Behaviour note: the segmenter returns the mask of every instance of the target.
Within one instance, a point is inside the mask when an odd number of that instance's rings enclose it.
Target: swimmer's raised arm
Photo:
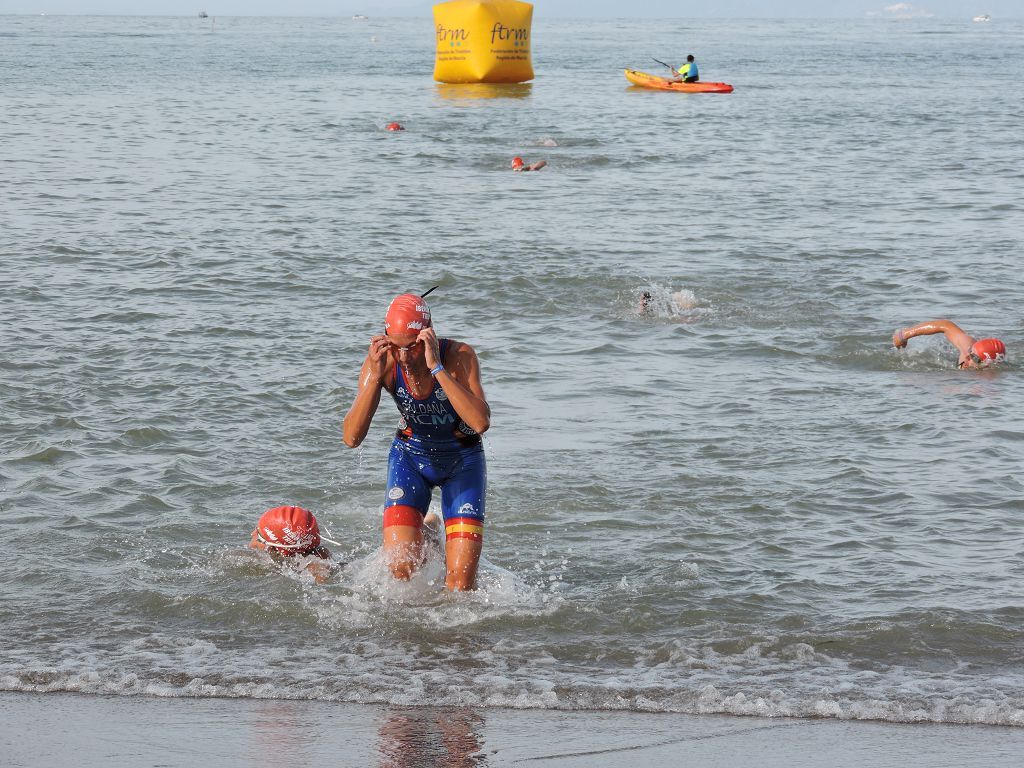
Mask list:
[[[417,339],[425,342],[425,358],[428,366],[445,393],[452,406],[463,421],[478,434],[482,434],[490,428],[490,408],[481,385],[478,360],[475,351],[470,345],[459,342],[452,342],[449,348],[448,359],[445,366],[440,365],[438,340],[433,326],[422,330]]]
[[[952,321],[941,319],[924,322],[907,328],[897,328],[892,337],[893,345],[898,348],[906,347],[908,339],[916,336],[943,333],[949,342],[955,346],[959,352],[958,367],[962,369],[976,369],[1006,362],[1006,345],[999,338],[986,338],[975,340]]]
[[[384,334],[372,338],[366,358],[361,367],[357,394],[343,421],[343,441],[350,448],[358,447],[365,438],[380,401],[381,392],[388,369],[390,342]]]
[[[909,339],[919,336],[942,333],[958,350],[962,356],[969,356],[975,340],[954,323],[946,319],[938,319],[920,323],[906,328],[899,328],[894,332],[892,340],[895,347],[900,348],[906,347]]]

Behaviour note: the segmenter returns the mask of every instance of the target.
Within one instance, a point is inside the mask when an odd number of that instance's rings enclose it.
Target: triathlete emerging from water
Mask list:
[[[1006,361],[1006,348],[1001,340],[994,338],[975,340],[950,320],[940,319],[921,323],[911,327],[896,329],[891,340],[895,348],[905,348],[909,339],[919,336],[943,333],[947,339],[959,351],[958,367],[962,369],[977,369]]]
[[[392,575],[406,581],[422,561],[422,527],[434,487],[441,487],[446,537],[447,588],[452,591],[474,589],[482,543],[486,482],[486,465],[480,435],[490,427],[490,409],[481,386],[477,356],[469,344],[437,337],[425,299],[410,293],[397,296],[386,311],[385,334],[373,336],[361,369],[357,395],[344,420],[344,444],[356,448],[364,440],[384,389],[393,397],[402,417],[390,450],[384,518],[384,549]]]

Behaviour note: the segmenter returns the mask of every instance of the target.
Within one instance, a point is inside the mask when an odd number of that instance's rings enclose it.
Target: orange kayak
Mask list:
[[[733,86],[727,83],[715,82],[700,82],[686,83],[672,80],[635,70],[625,69],[625,77],[633,84],[645,88],[685,92],[696,93],[704,92],[709,93],[729,93],[733,91]]]

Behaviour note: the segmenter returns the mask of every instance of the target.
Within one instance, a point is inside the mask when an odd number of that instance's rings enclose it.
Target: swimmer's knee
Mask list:
[[[384,552],[386,565],[392,575],[396,580],[405,581],[411,579],[417,569],[423,562],[423,554],[422,547],[416,542],[386,542]]]
[[[394,561],[389,564],[389,569],[392,575],[396,580],[403,581],[409,581],[415,570],[413,563],[406,561]]]

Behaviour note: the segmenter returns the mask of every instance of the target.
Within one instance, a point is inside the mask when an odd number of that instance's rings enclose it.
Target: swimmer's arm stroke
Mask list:
[[[478,359],[472,347],[467,344],[459,342],[451,342],[447,355],[444,369],[436,375],[436,379],[441,386],[459,417],[478,434],[482,434],[490,428],[490,409],[485,397],[480,380]],[[433,328],[427,328],[419,333],[419,338],[425,342],[427,365],[431,368],[436,367],[439,355],[437,338]]]
[[[938,319],[920,323],[911,327],[898,329],[893,336],[893,345],[898,348],[906,347],[908,340],[917,336],[932,335],[940,333],[944,334],[948,341],[960,352],[961,356],[969,356],[975,340],[957,325],[948,319]]]
[[[367,356],[363,363],[360,371],[358,392],[343,421],[343,441],[350,449],[359,446],[365,438],[379,404],[384,381],[388,368],[388,352],[390,343],[384,334],[372,338]]]

